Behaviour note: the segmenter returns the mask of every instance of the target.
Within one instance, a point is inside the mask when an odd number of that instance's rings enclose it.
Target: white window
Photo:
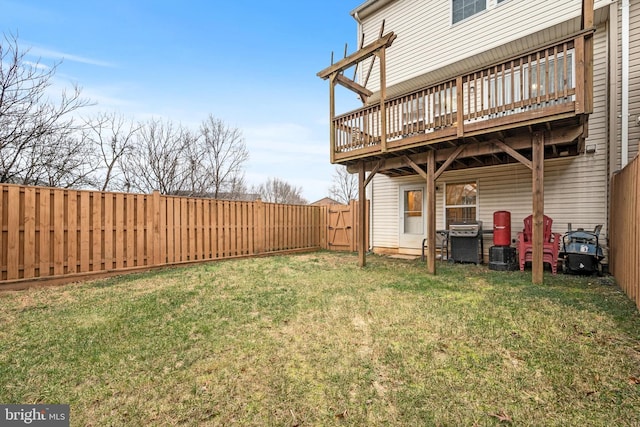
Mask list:
[[[452,0],[452,23],[454,24],[465,19],[474,15],[486,9],[486,0]]]
[[[447,183],[445,187],[445,214],[446,228],[448,229],[452,222],[476,221],[477,217],[477,203],[478,199],[477,194],[477,182],[452,183]]]

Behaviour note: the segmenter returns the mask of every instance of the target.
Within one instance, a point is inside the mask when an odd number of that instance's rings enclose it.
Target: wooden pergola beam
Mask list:
[[[329,83],[329,109],[330,137],[330,161],[333,165],[335,163],[336,145],[335,118],[335,79],[338,74],[334,74],[330,76]]]
[[[391,46],[397,36],[392,31],[386,35],[371,43],[323,70],[317,73],[317,76],[325,80],[329,78],[332,74],[341,72],[357,63],[367,59],[375,54],[379,50]]]
[[[348,89],[354,92],[358,95],[364,100],[372,95],[373,93],[372,91],[350,79],[346,77],[342,74],[337,74],[335,80],[339,84]]]

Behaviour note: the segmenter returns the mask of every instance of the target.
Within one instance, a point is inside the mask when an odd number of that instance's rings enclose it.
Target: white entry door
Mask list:
[[[425,195],[426,189],[424,185],[406,185],[400,187],[400,228],[399,245],[403,248],[410,248],[421,249],[422,241],[426,236],[425,205]]]

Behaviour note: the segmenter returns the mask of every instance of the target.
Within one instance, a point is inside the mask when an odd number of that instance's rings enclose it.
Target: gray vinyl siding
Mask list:
[[[594,84],[594,111],[589,120],[589,135],[584,145],[596,145],[595,154],[582,154],[576,157],[545,160],[545,213],[554,219],[553,231],[561,233],[566,231],[568,223],[572,223],[573,228],[581,227],[592,230],[597,224],[603,224],[602,236],[606,236],[607,218],[608,157],[607,146],[607,87],[606,83],[607,59],[607,33],[605,27],[599,27],[594,38],[594,81],[599,83]],[[522,228],[524,218],[532,213],[532,172],[519,163],[499,166],[445,172],[437,181],[436,202],[436,229],[444,228],[444,184],[478,180],[478,219],[483,221],[485,227],[492,228],[494,211],[507,210],[511,212],[513,240]],[[374,248],[398,248],[399,222],[399,185],[422,182],[418,176],[395,178],[376,175],[372,182],[372,228],[371,243]],[[492,243],[488,239],[485,249]]]
[[[387,87],[421,75],[426,74],[451,64],[551,27],[556,34],[545,33],[544,36],[550,40],[566,34],[571,31],[561,25],[581,15],[581,0],[546,1],[532,0],[511,0],[497,5],[491,1],[487,2],[489,9],[456,24],[451,24],[451,0],[424,1],[406,0],[398,0],[372,14],[363,20],[361,32],[365,34],[365,44],[375,40],[379,33],[382,21],[385,20],[385,33],[393,30],[398,36],[392,47],[387,50]],[[377,59],[367,86],[375,92],[379,87],[379,65]],[[610,4],[605,0],[596,0],[595,4],[597,8]],[[360,68],[360,80],[370,67],[366,64]]]

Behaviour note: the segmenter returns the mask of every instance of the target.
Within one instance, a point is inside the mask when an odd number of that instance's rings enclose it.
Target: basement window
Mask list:
[[[452,25],[485,10],[487,6],[486,5],[486,0],[452,0]]]
[[[478,199],[477,194],[477,182],[452,183],[447,183],[445,187],[445,214],[446,228],[447,230],[452,222],[476,221],[477,217],[477,203]]]

